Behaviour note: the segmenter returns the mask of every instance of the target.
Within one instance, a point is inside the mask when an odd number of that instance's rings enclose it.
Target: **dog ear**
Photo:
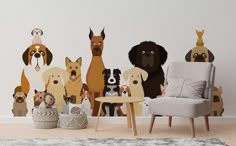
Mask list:
[[[139,71],[142,77],[143,81],[146,81],[148,77],[148,73],[144,70],[139,68]]]
[[[136,53],[139,47],[139,45],[135,45],[137,46],[132,47],[128,54],[129,58],[130,61],[132,65],[136,66]]]
[[[103,29],[101,32],[101,34],[100,34],[104,41],[105,37],[104,28]]]
[[[210,50],[208,48],[208,56],[209,62],[213,62],[214,60],[214,56]]]
[[[164,47],[163,47],[159,45],[158,47],[161,49],[159,49],[160,51],[160,62],[162,66],[165,62],[166,62],[168,54]]]
[[[91,37],[92,38],[94,34],[92,30],[91,31],[91,27],[90,30],[89,37],[91,41]]]
[[[187,62],[191,62],[191,56],[192,50],[191,50],[185,55],[185,59]]]
[[[34,91],[36,95],[38,93],[39,92],[35,89]]]
[[[82,57],[79,57],[76,61],[81,67],[82,65]]]
[[[34,28],[31,32],[31,35],[34,36],[33,33],[35,29]]]
[[[47,89],[45,89],[44,92],[47,93]]]
[[[44,71],[42,77],[43,75],[43,80],[45,84],[48,84],[50,77],[50,75],[51,69],[47,69],[49,70]]]
[[[110,69],[104,69],[102,73],[103,74],[107,74],[109,70]]]
[[[66,66],[68,66],[68,64],[72,61],[67,57],[66,56],[65,61]]]
[[[130,73],[130,72],[132,68],[127,70],[123,73],[123,77],[125,81],[127,81],[129,77]]]
[[[47,60],[47,65],[50,65],[51,61],[52,61],[53,57],[52,53],[50,52],[48,48],[46,48]]]
[[[69,76],[68,72],[62,69],[61,71],[62,75],[62,79],[64,83],[64,87],[65,85],[68,81],[69,80]]]
[[[27,94],[25,93],[24,92],[25,98],[27,98]]]
[[[12,96],[14,97],[12,98],[16,98],[13,96],[15,96],[15,92]]]
[[[66,100],[66,97],[67,96],[63,95],[63,99]]]
[[[28,66],[28,57],[29,49],[28,47],[24,53],[23,52],[22,58],[26,66],[27,64]]]
[[[121,74],[121,73],[120,69],[114,69],[114,73]]]

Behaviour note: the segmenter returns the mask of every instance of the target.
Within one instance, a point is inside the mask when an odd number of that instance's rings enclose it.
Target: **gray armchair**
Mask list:
[[[169,116],[169,127],[171,127],[172,120],[172,116],[184,117],[190,119],[190,124],[192,132],[192,137],[195,137],[194,122],[194,118],[201,116],[205,116],[205,122],[207,131],[209,131],[209,124],[208,117],[211,112],[212,91],[214,84],[215,72],[215,68],[212,63],[206,62],[174,62],[169,65],[166,73],[165,88],[165,92],[167,92],[167,88],[169,93],[165,93],[163,97],[159,97],[150,101],[149,104],[149,111],[152,115],[149,131],[151,134],[156,115]],[[200,90],[196,88],[198,86],[193,83],[186,84],[188,80],[197,81],[204,81],[205,84],[202,88],[201,97],[196,97]],[[176,78],[180,85],[173,85],[173,79],[176,83]],[[178,95],[172,97],[172,94],[177,94],[175,93],[178,88]],[[193,91],[191,96],[185,96],[191,93],[188,89]],[[167,86],[173,86],[171,89]],[[182,92],[189,92],[185,93]],[[172,83],[172,85],[169,84]]]

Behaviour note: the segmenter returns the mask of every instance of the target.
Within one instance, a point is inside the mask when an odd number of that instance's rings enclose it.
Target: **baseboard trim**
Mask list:
[[[8,117],[0,116],[0,124],[32,124],[33,122],[31,117]],[[235,124],[236,122],[236,116],[225,116],[223,117],[209,117],[209,122],[213,124]],[[127,121],[126,117],[101,117],[99,121],[99,123],[104,124],[126,124],[127,122]],[[136,117],[136,123],[139,124],[149,124],[150,120],[151,120],[151,116],[146,116],[148,117]],[[173,117],[173,122],[178,124],[179,123],[187,123],[190,121],[185,119],[187,118]],[[168,118],[166,117],[158,117],[157,116],[156,121],[161,124],[165,124],[168,123]],[[88,117],[89,126],[90,125],[95,125],[96,123],[96,117]],[[204,122],[204,118],[202,117],[198,117],[200,118],[195,118],[195,122],[196,124],[201,123],[201,125],[203,120]]]

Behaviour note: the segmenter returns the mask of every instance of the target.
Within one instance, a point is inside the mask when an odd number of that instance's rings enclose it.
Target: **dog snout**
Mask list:
[[[76,76],[76,71],[74,70],[71,71],[71,76],[74,76],[72,75]]]
[[[138,82],[139,81],[135,80],[134,79],[133,84],[138,84]]]
[[[123,91],[124,94],[128,93],[126,92],[128,91]]]
[[[58,84],[58,81],[56,80],[53,81],[54,84]]]
[[[114,79],[111,79],[108,81],[113,82],[114,82]]]
[[[34,56],[35,58],[39,58],[40,57],[40,53],[35,53]]]
[[[100,51],[100,48],[94,48],[95,51]]]

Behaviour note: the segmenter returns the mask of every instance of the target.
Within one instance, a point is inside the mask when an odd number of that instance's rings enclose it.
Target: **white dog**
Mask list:
[[[91,106],[91,102],[90,104],[89,98],[88,91],[84,91],[84,94],[82,104],[82,112],[86,113],[87,115],[91,116],[92,111]]]
[[[142,104],[142,116],[149,116],[150,115],[149,110],[149,103],[152,99],[149,97],[145,97],[143,102],[139,103]]]

